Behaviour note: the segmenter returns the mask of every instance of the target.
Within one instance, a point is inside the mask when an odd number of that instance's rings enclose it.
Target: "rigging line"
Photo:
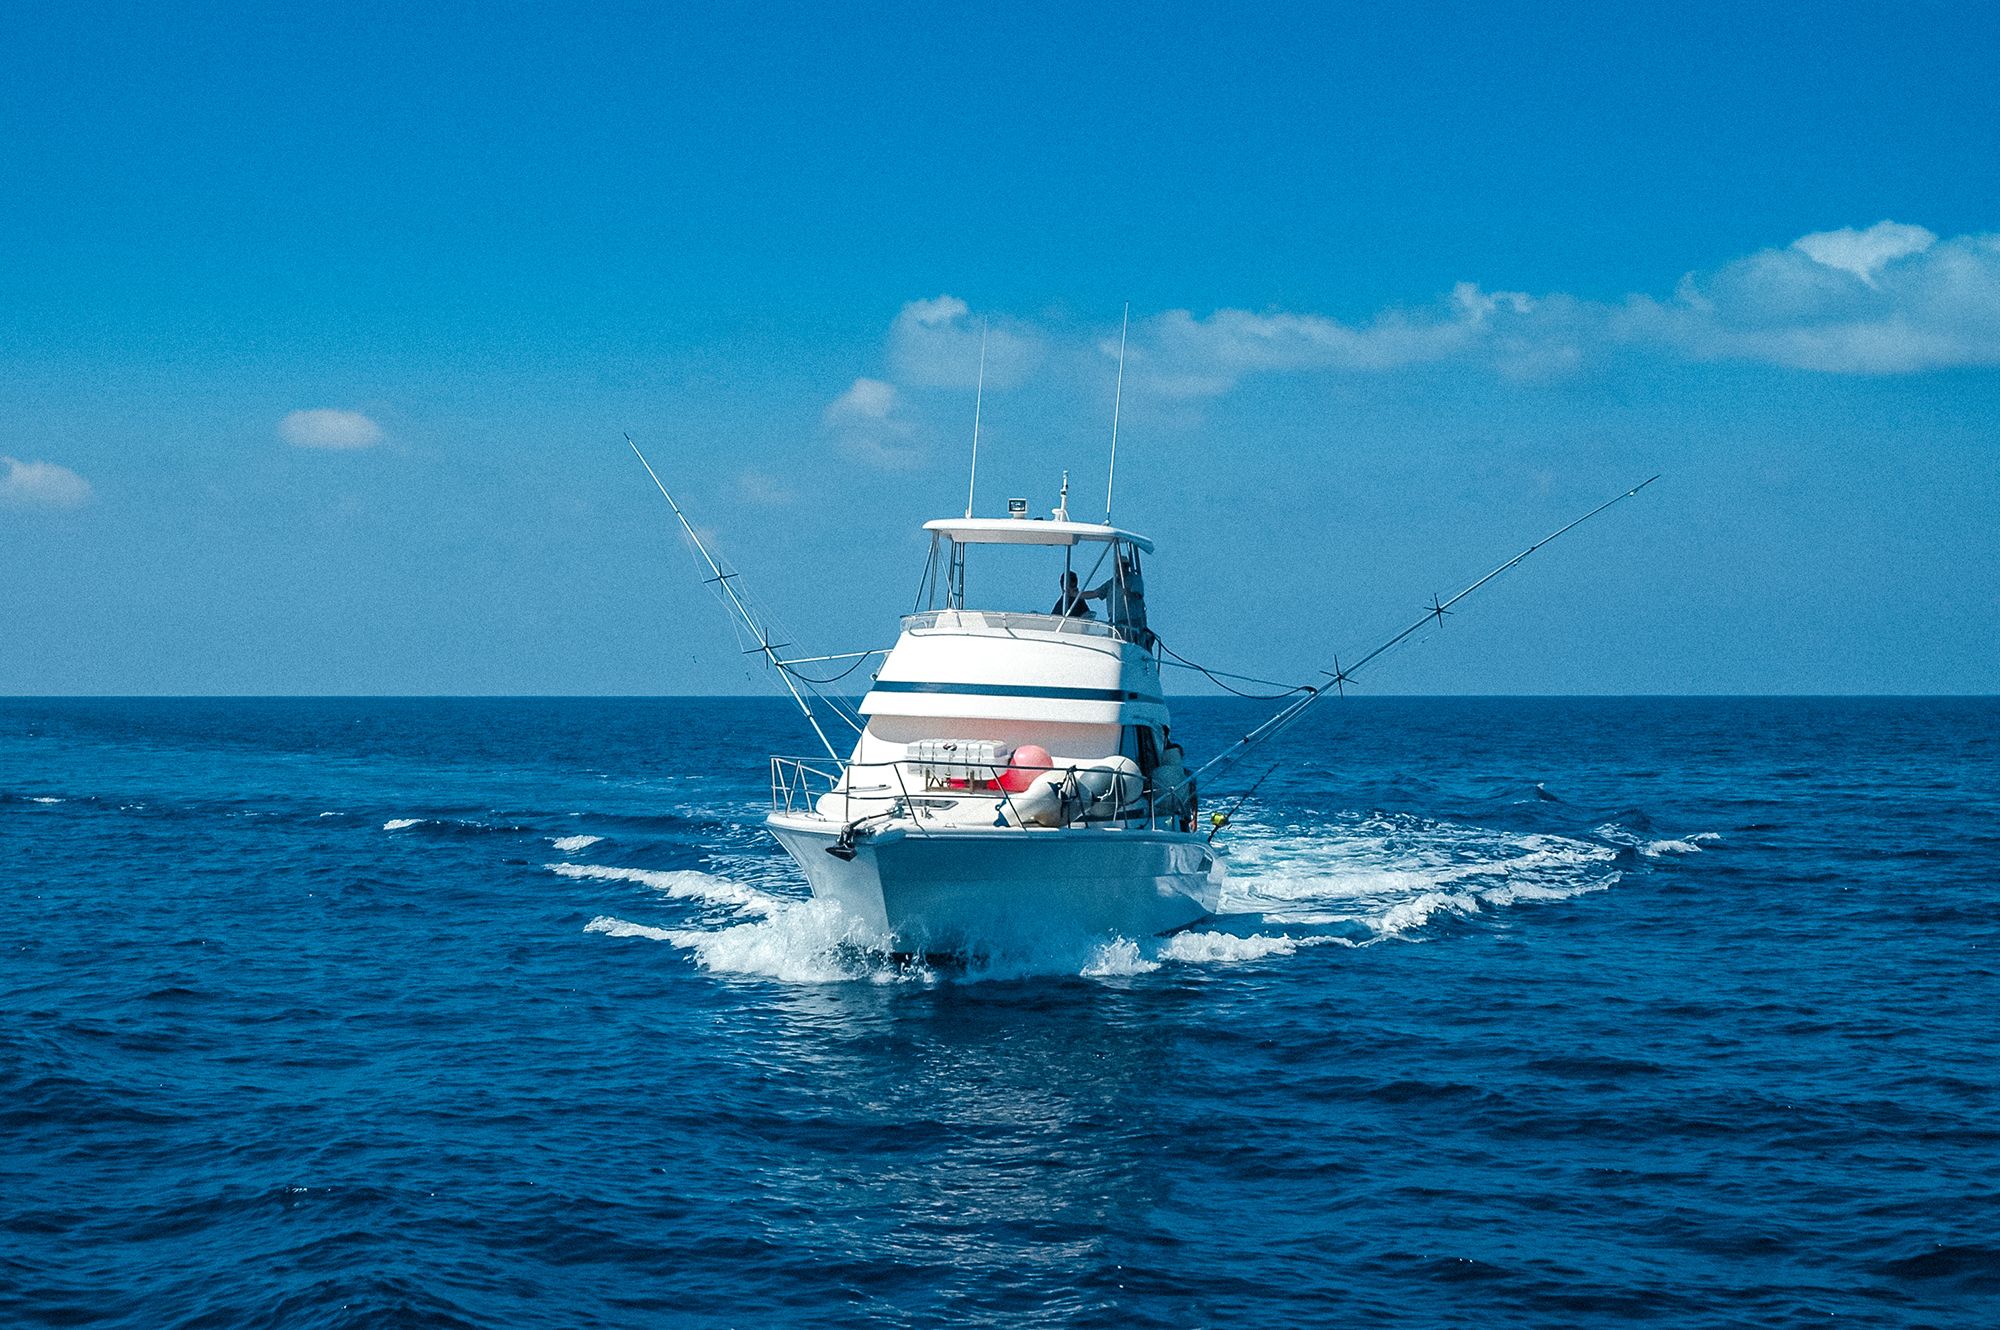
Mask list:
[[[852,704],[822,691],[813,685],[832,683],[852,673],[853,667],[825,680],[790,668],[801,664],[838,660],[858,660],[873,654],[885,654],[884,648],[868,652],[853,652],[815,657],[784,659],[767,657],[772,665],[806,685],[808,690],[853,731],[860,733],[863,727]],[[740,592],[744,604],[764,624],[767,635],[785,631],[776,615],[752,593],[745,589]],[[744,627],[731,618],[739,643],[743,641]],[[761,645],[753,645],[745,649],[745,654],[763,654]],[[774,653],[791,642],[772,641],[769,646]],[[725,577],[735,579],[739,575],[732,570]],[[720,579],[703,579],[711,585]]]
[[[923,572],[911,612],[916,613],[927,607],[927,603],[935,597],[935,576],[937,567],[938,537],[936,533],[932,533],[932,541],[930,553],[926,560]]]
[[[864,724],[840,705],[837,700],[824,694],[815,693],[818,698],[828,706],[841,721],[858,736],[864,731]]]
[[[858,733],[862,728],[862,723],[857,719],[854,704],[841,697],[826,693],[814,678],[789,669],[781,667],[782,671],[803,683],[816,699],[822,702],[851,729]]]
[[[1278,700],[1302,690],[1311,691],[1315,686],[1306,684],[1288,685],[1280,681],[1210,669],[1176,652],[1155,634],[1155,641],[1164,655],[1173,658],[1162,663],[1202,673],[1213,682],[1238,696],[1258,700]],[[1262,695],[1245,693],[1229,688],[1222,679],[1230,679],[1284,690],[1275,694]]]
[[[862,732],[864,724],[853,711],[853,707],[842,699],[814,689],[809,681],[805,681],[810,691],[834,713],[846,726],[857,734]]]
[[[821,678],[804,674],[795,669],[792,662],[779,662],[779,668],[796,678],[811,685],[821,686],[830,685],[848,677],[870,657],[880,653],[871,651],[864,653],[855,653],[855,658],[847,668],[832,676]]]
[[[877,648],[864,651],[836,653],[811,657],[789,659],[779,662],[782,666],[792,666],[852,659],[885,654],[890,650]]]
[[[1218,811],[1211,814],[1211,829],[1207,837],[1207,843],[1212,845],[1215,837],[1223,828],[1229,825],[1233,817],[1256,792],[1259,787],[1283,764],[1281,760],[1274,763],[1253,783],[1249,789],[1235,799],[1226,811]]]
[[[734,612],[759,644],[758,648],[769,662],[776,665],[779,659],[767,632],[747,607],[734,588],[735,575],[724,573],[634,440],[627,432],[625,439],[671,508],[683,531],[699,553]],[[832,759],[841,760],[838,753],[816,718],[810,705],[792,683],[789,671],[780,666],[779,672],[784,685]]]
[[[1419,632],[1442,622],[1452,607],[1551,542],[1613,506],[1632,497],[1661,477],[1656,474],[1543,537],[1445,600],[1435,595],[1421,618],[1344,668],[1336,656],[1333,671],[1323,671],[1332,681],[1334,690],[1321,687],[1297,702],[1285,707],[1192,773],[1197,778],[1216,767],[1233,763],[1257,744],[1279,733],[1309,706],[1330,691],[1337,690],[1344,696],[1344,687],[1363,667]]]
[[[1241,690],[1230,685],[1226,680],[1233,678],[1241,679],[1245,677],[1207,670],[1200,665],[1175,659],[1164,659],[1159,664],[1202,674],[1219,688],[1237,697],[1250,700],[1273,701],[1285,699],[1302,690],[1312,691],[1313,685],[1297,685],[1288,687],[1276,681],[1245,680],[1283,689],[1274,693],[1254,693]]]
[[[809,692],[829,709],[850,729],[859,735],[865,724],[859,719],[856,703],[822,690],[824,686],[833,684],[853,673],[870,655],[887,654],[882,650],[866,652],[841,653],[836,656],[773,661],[779,670],[804,684]],[[822,678],[802,672],[795,666],[822,659],[827,660],[853,660],[847,669],[827,678]]]

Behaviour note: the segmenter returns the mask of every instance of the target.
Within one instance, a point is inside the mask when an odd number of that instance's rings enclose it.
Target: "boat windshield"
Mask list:
[[[914,607],[915,611],[958,610],[1042,615],[1105,622],[1143,637],[1148,637],[1140,550],[1135,543],[1123,540],[1100,540],[1064,545],[965,543],[934,533],[929,561]]]

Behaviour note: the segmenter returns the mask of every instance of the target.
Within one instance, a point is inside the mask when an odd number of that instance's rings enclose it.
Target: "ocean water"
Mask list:
[[[145,1327],[610,1326],[1996,1326],[2000,1304],[2000,700],[1355,699],[1330,703],[1270,757],[1286,759],[1216,841],[1229,852],[1232,914],[1171,940],[1094,938],[955,970],[898,962],[804,895],[800,876],[759,829],[770,753],[808,751],[790,713],[761,699],[0,701],[0,1324]],[[1182,703],[1175,729],[1196,755],[1233,737],[1259,709],[1233,700]]]

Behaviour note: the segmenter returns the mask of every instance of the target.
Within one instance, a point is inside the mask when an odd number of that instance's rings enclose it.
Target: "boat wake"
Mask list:
[[[603,898],[606,911],[588,922],[585,931],[611,938],[669,943],[709,973],[790,982],[932,982],[942,978],[1007,978],[1060,973],[1110,980],[1170,970],[1273,962],[1321,946],[1363,947],[1394,940],[1425,941],[1456,922],[1499,923],[1499,912],[1521,903],[1562,901],[1615,886],[1634,857],[1697,852],[1712,834],[1666,842],[1604,832],[1598,839],[1502,831],[1408,816],[1375,814],[1334,819],[1311,827],[1232,821],[1222,913],[1189,930],[1164,938],[1038,938],[1032,947],[951,961],[897,956],[887,937],[874,936],[831,903],[805,897],[785,862],[766,855],[716,864],[723,872],[666,871],[565,862],[546,865],[556,875],[624,888]]]
[[[1236,828],[1223,907],[1228,914],[1254,914],[1292,929],[1306,929],[1360,945],[1393,938],[1415,937],[1441,918],[1468,918],[1526,901],[1558,901],[1609,888],[1620,880],[1621,846],[1551,834],[1507,832],[1404,815],[1375,814],[1338,821],[1318,829],[1247,824]]]

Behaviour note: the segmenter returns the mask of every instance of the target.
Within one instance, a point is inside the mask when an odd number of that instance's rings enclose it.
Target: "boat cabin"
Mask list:
[[[1156,771],[1169,764],[1168,711],[1161,688],[1156,639],[1147,622],[1142,560],[1154,547],[1144,536],[1112,526],[1021,517],[948,519],[926,523],[932,544],[915,605],[859,709],[867,722],[852,759],[851,790],[881,781],[887,764],[896,764],[895,778],[971,793],[998,788],[1000,772],[1026,755],[1050,766],[1114,764],[1150,785]]]

